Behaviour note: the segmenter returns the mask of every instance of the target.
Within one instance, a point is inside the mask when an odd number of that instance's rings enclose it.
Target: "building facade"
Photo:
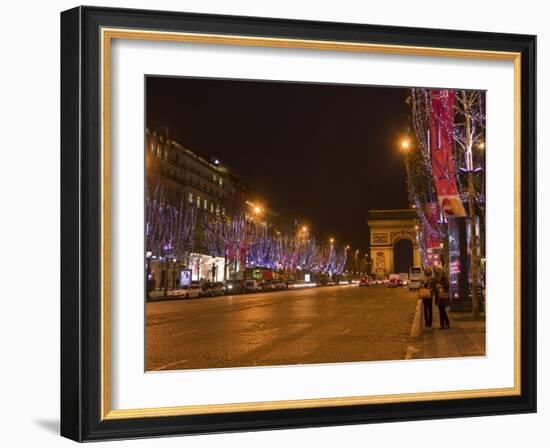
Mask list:
[[[212,254],[209,248],[208,234],[205,230],[206,223],[215,219],[241,213],[249,219],[258,219],[253,213],[258,204],[265,204],[258,194],[245,182],[233,173],[215,157],[207,157],[200,155],[170,138],[168,130],[154,130],[146,128],[145,157],[147,194],[152,195],[160,188],[168,203],[177,205],[184,201],[185,210],[192,209],[194,226],[188,254],[182,259],[168,255],[161,257],[149,254],[152,259],[148,261],[149,289],[173,289],[182,285],[183,271],[191,271],[191,280],[221,281],[230,278],[243,278],[245,267],[242,263],[226,263],[225,254]],[[262,206],[262,215],[267,215],[268,211]]]
[[[146,133],[145,163],[148,194],[154,194],[154,189],[162,189],[168,203],[179,204],[185,200],[184,206],[194,214],[194,225],[188,255],[180,260],[175,257],[154,258],[149,261],[149,289],[173,289],[182,285],[182,272],[191,270],[191,280],[201,280],[222,281],[225,276],[225,259],[210,255],[203,227],[206,217],[224,216],[235,207],[236,192],[227,169],[215,158],[208,159],[192,151],[169,137],[168,131],[157,131],[147,128]]]

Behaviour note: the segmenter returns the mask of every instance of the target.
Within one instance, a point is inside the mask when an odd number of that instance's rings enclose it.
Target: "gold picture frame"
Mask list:
[[[488,34],[457,32],[449,32],[439,39],[429,30],[414,31],[432,38],[434,47],[423,42],[409,45],[404,41],[419,41],[404,33],[400,43],[388,30],[356,25],[365,32],[365,42],[345,41],[346,26],[336,24],[317,24],[316,30],[325,30],[327,36],[341,31],[341,39],[278,37],[266,19],[255,19],[254,25],[266,25],[266,35],[251,35],[246,28],[251,19],[234,18],[234,25],[244,29],[241,35],[228,28],[226,33],[216,17],[203,16],[203,32],[193,29],[193,17],[158,12],[140,13],[147,19],[136,19],[131,11],[81,7],[64,13],[62,25],[67,36],[72,36],[73,43],[65,42],[65,78],[74,77],[90,56],[81,53],[87,50],[79,46],[74,34],[94,40],[97,52],[92,58],[98,69],[98,90],[93,92],[97,97],[100,115],[98,134],[98,180],[97,184],[99,231],[97,270],[99,274],[97,326],[99,361],[95,386],[85,386],[81,376],[74,377],[74,365],[82,361],[74,358],[77,351],[81,356],[84,347],[68,345],[63,363],[66,372],[65,402],[69,396],[87,417],[77,422],[62,409],[62,434],[77,440],[129,437],[141,432],[132,425],[148,420],[144,434],[192,433],[206,430],[204,424],[198,424],[191,429],[163,431],[162,418],[178,419],[186,429],[185,417],[233,414],[234,419],[243,414],[282,411],[317,410],[324,407],[332,415],[338,415],[338,409],[375,409],[373,405],[438,403],[448,407],[456,400],[488,399],[501,400],[513,411],[533,411],[533,389],[524,385],[532,382],[534,357],[532,350],[524,351],[534,327],[525,328],[525,322],[534,323],[533,310],[526,308],[525,280],[533,275],[534,257],[530,246],[526,249],[522,227],[528,218],[530,228],[533,224],[529,216],[534,206],[533,197],[526,197],[526,190],[533,180],[525,176],[532,171],[534,162],[528,156],[535,150],[532,137],[524,134],[532,122],[534,112],[531,98],[534,87],[532,68],[534,37],[506,35],[500,40],[502,49],[493,48]],[[111,46],[116,39],[283,48],[372,53],[511,61],[514,66],[514,152],[515,156],[514,203],[515,214],[513,247],[515,276],[514,283],[514,387],[505,388],[296,400],[134,409],[111,409],[110,336],[110,226]],[[76,121],[65,123],[67,139],[61,151],[75,151],[69,142],[75,126],[86,126],[86,118],[80,115]],[[282,28],[281,35],[287,35],[289,27],[295,29],[297,35],[304,35],[304,23],[281,21],[274,23]],[[72,241],[65,246],[65,258],[77,251],[82,255],[82,246]],[[82,98],[81,87],[72,83],[66,94]],[[99,403],[89,406],[91,390],[99,388]],[[74,313],[74,306],[65,304],[74,298],[67,295],[62,298],[68,316]],[[174,31],[168,24],[179,19],[184,30]],[[64,324],[78,333],[84,331],[80,323],[76,328],[63,317]],[[262,428],[261,424],[239,426],[237,421],[236,429]],[[77,207],[64,212],[68,220],[81,208]],[[457,410],[460,415],[476,415],[476,411]],[[71,110],[68,100],[63,106],[66,114]],[[79,151],[86,150],[82,141],[77,140]],[[78,305],[78,316],[82,319],[83,305]],[[83,421],[96,421],[96,426],[85,425]],[[79,387],[83,388],[78,398],[73,395]],[[525,259],[529,259],[529,271],[526,275]],[[437,416],[436,410],[429,410],[426,415]],[[63,170],[74,169],[77,160],[71,165]],[[156,24],[148,30],[146,23]],[[87,29],[77,24],[88,23]],[[461,41],[470,46],[459,47]],[[478,48],[471,48],[474,39]],[[309,425],[298,421],[296,426]],[[293,427],[281,422],[281,427]],[[164,19],[166,29],[160,26]],[[327,422],[321,418],[317,424]],[[217,29],[207,33],[208,28]]]

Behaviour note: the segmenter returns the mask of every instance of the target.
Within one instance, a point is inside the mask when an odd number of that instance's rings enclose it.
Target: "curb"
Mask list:
[[[422,300],[418,298],[417,302],[412,326],[408,344],[406,352],[405,359],[415,359],[422,358],[423,354],[422,352],[423,342],[422,315]]]

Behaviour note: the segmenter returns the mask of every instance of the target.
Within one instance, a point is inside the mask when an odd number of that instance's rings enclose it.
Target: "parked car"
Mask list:
[[[261,289],[257,280],[247,280],[245,283],[245,292],[249,293],[261,291]]]
[[[242,280],[233,280],[225,283],[225,294],[229,295],[238,294],[243,294],[245,291],[245,282]]]
[[[187,290],[183,287],[181,288],[180,288],[168,291],[167,294],[168,297],[176,298],[181,297],[185,297]]]
[[[202,289],[200,284],[196,283],[192,283],[191,285],[183,286],[179,289],[168,292],[168,296],[172,297],[176,297],[191,298],[200,297]]]
[[[201,296],[213,297],[216,296],[223,295],[225,292],[225,288],[223,283],[221,282],[204,282],[201,287]]]
[[[205,282],[201,284],[201,294],[199,294],[203,297],[207,297],[215,295],[214,294],[214,284],[210,282]]]
[[[263,281],[259,283],[259,286],[260,290],[265,292],[269,291],[273,291],[275,288],[273,284],[269,281]]]
[[[286,285],[281,281],[277,280],[272,280],[271,282],[273,289],[277,290],[281,290],[286,289]]]
[[[225,286],[223,282],[214,282],[213,287],[214,291],[214,295],[217,296],[224,295],[225,291]]]

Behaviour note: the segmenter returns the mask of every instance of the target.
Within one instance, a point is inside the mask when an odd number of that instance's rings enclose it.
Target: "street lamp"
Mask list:
[[[408,153],[411,147],[411,143],[409,139],[407,138],[403,138],[400,143],[400,148],[403,153]]]

